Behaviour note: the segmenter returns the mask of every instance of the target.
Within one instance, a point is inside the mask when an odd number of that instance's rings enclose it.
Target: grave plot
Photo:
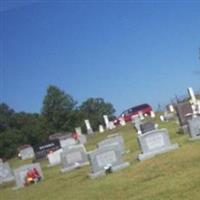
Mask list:
[[[105,175],[108,173],[114,172],[120,170],[129,166],[129,163],[127,162],[123,162],[121,152],[117,145],[107,145],[100,148],[99,148],[94,151],[88,153],[88,156],[91,167],[91,172],[89,175],[89,177],[93,179],[99,176]]]
[[[14,170],[14,174],[16,183],[16,187],[12,189],[15,189],[22,188],[30,185],[35,184],[42,180],[43,178],[43,176],[41,168],[39,163],[33,163],[35,164],[30,164],[24,165]]]
[[[97,146],[98,148],[102,148],[102,147],[116,144],[118,147],[122,155],[123,154],[125,153],[124,142],[123,137],[120,135],[113,135],[113,136],[106,139],[98,143]]]
[[[195,117],[189,120],[188,119],[189,130],[190,140],[200,139],[200,116],[196,117]]]
[[[34,158],[35,154],[33,149],[30,145],[29,147],[24,148],[19,151],[19,155],[22,160],[24,160]]]
[[[138,135],[138,142],[142,153],[138,155],[138,159],[140,160],[144,160],[152,157],[158,154],[159,154],[173,150],[177,149],[178,148],[178,144],[171,144],[168,133],[167,129],[158,129],[160,130],[155,130],[148,132],[144,134]]]
[[[83,145],[77,145],[73,146],[70,146],[66,148],[64,148],[62,154],[61,152],[61,157],[62,167],[61,172],[66,172],[89,164],[87,156],[85,149]]]
[[[10,167],[9,163],[5,162],[6,163],[0,162],[0,184],[12,181],[14,180],[14,175]]]
[[[63,151],[63,149],[59,149],[53,152],[48,154],[47,156],[49,163],[48,167],[49,165],[49,167],[53,166],[58,165],[61,163],[61,154]]]

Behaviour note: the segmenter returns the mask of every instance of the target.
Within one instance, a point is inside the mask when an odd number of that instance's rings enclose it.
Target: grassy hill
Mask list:
[[[177,134],[178,127],[175,121],[158,123],[160,128],[167,128],[169,131],[172,143],[178,143],[181,147],[174,151],[159,155],[151,159],[141,162],[135,159],[140,150],[136,138],[136,134],[131,124],[127,124],[127,126],[118,128],[112,131],[103,134],[99,133],[94,136],[89,138],[86,146],[87,150],[91,150],[95,148],[97,142],[103,139],[109,134],[116,132],[120,132],[124,137],[126,149],[130,149],[130,152],[124,156],[124,160],[128,161],[132,164],[127,168],[115,173],[92,180],[87,177],[87,175],[90,169],[88,166],[66,173],[60,173],[60,166],[49,168],[47,166],[47,161],[42,161],[41,163],[45,179],[38,184],[22,189],[14,191],[11,189],[14,183],[6,184],[0,186],[0,200],[49,200],[53,199],[60,200],[146,200],[144,199],[153,200],[196,200],[200,199],[200,141],[188,141],[188,136]],[[22,161],[17,159],[13,159],[9,161],[13,168],[32,161]]]

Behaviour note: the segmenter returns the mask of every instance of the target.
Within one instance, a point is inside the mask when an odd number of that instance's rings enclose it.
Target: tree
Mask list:
[[[6,104],[5,103],[1,103],[0,106],[0,132],[6,131],[5,130],[13,125],[13,119],[14,113],[15,113],[13,109],[12,109]]]
[[[48,87],[46,96],[44,98],[43,103],[42,114],[44,117],[46,126],[49,134],[52,133],[59,131],[69,131],[73,128],[71,122],[71,117],[75,108],[76,103],[72,97],[68,94],[58,88],[58,87],[52,85]]]
[[[98,129],[99,124],[104,124],[103,115],[108,115],[109,119],[113,119],[114,117],[115,110],[112,104],[104,101],[103,98],[89,98],[85,102],[84,101],[80,107],[80,111],[84,117],[85,119],[89,119],[91,123],[93,129],[96,130]]]

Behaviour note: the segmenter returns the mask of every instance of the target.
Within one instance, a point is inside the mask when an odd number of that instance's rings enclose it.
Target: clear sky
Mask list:
[[[192,86],[196,90],[200,90],[200,75],[194,73],[200,70],[200,60],[198,60],[198,50],[200,46],[200,1],[116,1],[112,0],[106,1],[75,1],[66,1],[36,0],[28,1],[0,0],[0,25],[0,102],[5,102],[17,111],[40,112],[47,87],[51,84],[56,85],[70,95],[80,103],[90,97],[101,97],[113,104],[118,113],[131,106],[146,102],[156,107],[159,103],[163,104],[167,103],[176,95],[185,95],[188,86]]]

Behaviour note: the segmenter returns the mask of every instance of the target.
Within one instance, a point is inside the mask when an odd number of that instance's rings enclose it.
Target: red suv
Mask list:
[[[152,107],[150,105],[146,104],[143,104],[133,107],[130,108],[121,113],[121,115],[114,120],[114,124],[117,125],[120,123],[120,118],[124,118],[125,122],[131,121],[132,120],[132,116],[140,114],[138,113],[141,112],[142,114],[146,114],[150,115],[151,111],[152,111]]]

